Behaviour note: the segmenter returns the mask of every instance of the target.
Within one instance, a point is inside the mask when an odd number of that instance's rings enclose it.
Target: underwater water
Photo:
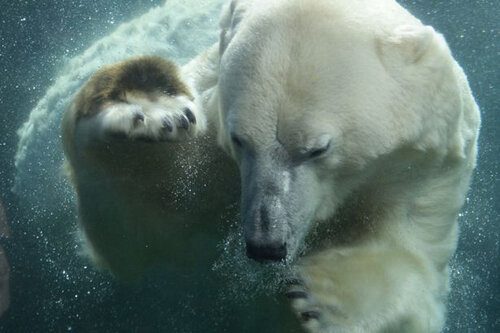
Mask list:
[[[5,3],[0,14],[0,196],[10,231],[8,238],[2,228],[2,218],[0,213],[0,243],[10,264],[10,306],[0,318],[1,332],[252,332],[289,332],[300,331],[294,317],[288,312],[283,298],[275,294],[281,275],[272,274],[272,268],[249,262],[243,254],[237,221],[232,219],[238,207],[229,207],[221,230],[228,235],[220,245],[221,258],[213,264],[210,275],[181,275],[167,267],[160,267],[139,282],[132,284],[119,283],[105,273],[96,271],[86,257],[82,256],[76,222],[75,197],[60,169],[63,160],[59,131],[61,114],[70,97],[93,72],[102,65],[135,55],[152,54],[167,56],[183,64],[217,40],[217,22],[222,0],[171,0],[166,3],[157,0],[87,1],[20,1]],[[413,1],[399,1],[416,16],[445,35],[455,57],[467,74],[476,100],[481,108],[482,120],[478,164],[468,198],[459,219],[461,232],[457,251],[452,261],[452,283],[446,332],[500,332],[500,162],[500,110],[498,65],[500,61],[499,28],[500,8],[495,0]],[[0,277],[5,263],[0,260]]]

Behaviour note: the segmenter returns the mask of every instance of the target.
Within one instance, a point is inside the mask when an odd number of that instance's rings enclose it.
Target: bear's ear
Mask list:
[[[220,32],[219,41],[219,52],[221,56],[226,49],[235,33],[236,30],[250,4],[250,0],[233,0],[228,2],[222,10],[222,12],[219,23]]]
[[[397,63],[407,65],[409,65],[420,62],[432,48],[433,45],[440,42],[440,35],[436,33],[434,29],[429,26],[407,25],[402,25],[395,28],[394,30],[379,37],[378,42],[379,53],[382,61],[386,66],[393,66]]]

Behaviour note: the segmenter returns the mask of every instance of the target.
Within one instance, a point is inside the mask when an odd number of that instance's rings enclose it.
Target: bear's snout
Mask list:
[[[287,253],[286,243],[282,242],[272,242],[266,243],[251,241],[246,241],[246,252],[248,257],[257,261],[284,261],[286,257]]]
[[[259,261],[283,261],[287,255],[287,250],[285,226],[283,223],[284,217],[282,209],[273,209],[261,203],[251,204],[250,207],[260,207],[248,210],[248,213],[243,215],[243,219],[245,236],[247,257]],[[261,200],[271,202],[278,202],[280,199],[273,198],[263,195],[259,196]],[[283,206],[278,203],[277,207]]]

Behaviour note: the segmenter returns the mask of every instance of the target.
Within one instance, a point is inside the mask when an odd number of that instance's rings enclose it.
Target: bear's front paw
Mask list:
[[[196,136],[205,130],[206,124],[205,116],[201,111],[194,94],[180,76],[176,65],[168,60],[157,57],[146,56],[127,60],[104,67],[92,76],[76,96],[72,104],[74,118],[68,117],[77,121],[77,130],[83,138],[96,138],[106,141],[120,139],[143,141],[180,141]],[[71,132],[71,125],[66,129]]]
[[[174,97],[164,95],[152,100],[145,97],[139,98],[128,98],[126,102],[120,102],[114,103],[103,108],[102,112],[97,117],[100,124],[102,133],[104,138],[115,139],[126,139],[150,142],[163,141],[179,141],[194,137],[205,128],[205,121],[204,116],[200,113],[196,104],[183,95]]]
[[[296,314],[305,329],[310,332],[320,332],[323,326],[322,321],[322,315],[321,310],[314,298],[308,290],[301,278],[292,278],[284,281],[283,291],[285,296],[289,299],[293,312]]]

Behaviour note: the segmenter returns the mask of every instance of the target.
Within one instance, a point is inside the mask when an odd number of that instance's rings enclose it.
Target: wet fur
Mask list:
[[[148,56],[125,60],[115,64],[106,66],[96,72],[79,92],[73,102],[77,105],[77,118],[94,116],[103,105],[107,103],[113,103],[121,101],[126,101],[126,94],[135,92],[145,94],[149,98],[155,98],[155,95],[163,94],[174,96],[183,94],[192,99],[193,97],[186,85],[180,80],[177,66],[169,60],[158,57]]]

